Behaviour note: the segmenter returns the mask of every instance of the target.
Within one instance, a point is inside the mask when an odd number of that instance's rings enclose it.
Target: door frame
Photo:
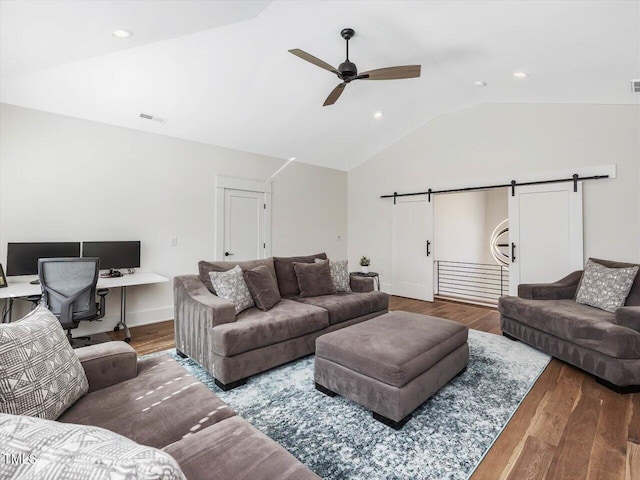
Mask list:
[[[219,261],[225,260],[224,253],[224,240],[225,232],[224,228],[225,210],[225,190],[236,190],[254,192],[263,194],[265,209],[264,226],[264,242],[266,246],[263,250],[263,258],[267,258],[271,256],[272,246],[271,229],[272,207],[272,187],[270,181],[263,181],[222,176],[216,176],[216,199],[215,236],[215,259]]]
[[[569,234],[570,256],[569,263],[572,271],[583,269],[584,261],[584,236],[583,195],[582,182],[577,182],[575,190],[572,182],[535,185],[517,187],[514,197],[508,192],[509,218],[509,235],[510,253],[513,257],[513,244],[516,248],[515,261],[512,260],[509,266],[509,294],[516,297],[520,280],[520,258],[518,254],[520,243],[519,230],[520,226],[519,209],[519,195],[561,191],[569,193],[569,216],[570,220],[569,227]]]

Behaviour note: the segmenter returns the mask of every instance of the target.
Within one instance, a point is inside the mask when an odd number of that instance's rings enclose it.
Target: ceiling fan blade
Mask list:
[[[288,51],[289,52],[313,64],[338,75],[339,73],[336,68],[321,60],[311,55],[310,54],[299,49],[293,49]]]
[[[325,101],[323,105],[324,106],[333,105],[338,99],[344,90],[346,83],[342,83],[340,84],[334,88]]]
[[[385,80],[400,79],[420,77],[421,71],[421,65],[407,65],[405,66],[400,66],[383,68],[360,73],[357,79],[374,80]]]

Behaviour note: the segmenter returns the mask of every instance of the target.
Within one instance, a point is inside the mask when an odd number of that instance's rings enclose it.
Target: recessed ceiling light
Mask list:
[[[529,74],[525,72],[515,72],[513,75],[513,77],[523,79],[521,78],[525,78],[529,76]]]
[[[483,81],[478,81],[474,82],[474,85],[477,86],[482,87],[487,86],[487,83]]]
[[[114,31],[113,30],[112,35],[117,38],[121,39],[130,38],[133,34],[132,32],[124,29],[118,29]]]
[[[375,119],[379,119],[383,117],[384,116],[383,112],[377,111],[379,112],[375,112],[373,116],[374,116]]]

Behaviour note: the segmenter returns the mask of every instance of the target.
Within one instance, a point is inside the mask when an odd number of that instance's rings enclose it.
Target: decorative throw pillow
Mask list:
[[[330,268],[328,263],[297,263],[296,261],[293,265],[297,279],[301,297],[308,297],[335,294],[336,290],[331,279]]]
[[[333,261],[329,260],[315,259],[315,263],[329,263],[331,279],[337,292],[351,292],[350,283],[350,276],[348,270],[348,261],[346,260]]]
[[[68,408],[88,392],[88,381],[81,363],[72,348],[57,318],[45,306],[40,306],[17,322],[0,325],[0,413],[31,416],[55,420]]]
[[[0,414],[0,444],[5,458],[17,458],[18,461],[0,461],[0,478],[14,478],[24,480],[74,480],[81,479],[102,480],[125,479],[152,480],[185,480],[185,476],[174,459],[170,455],[155,448],[144,446],[110,431],[98,427],[63,423],[31,417]]]
[[[618,308],[623,307],[639,268],[637,266],[633,267],[619,268],[609,268],[602,265],[589,259],[586,266],[577,292],[576,299],[578,303],[589,305],[613,313]]]
[[[280,302],[281,298],[276,282],[269,270],[266,266],[258,266],[258,267],[245,271],[243,275],[246,283],[257,307],[263,311],[267,311]]]
[[[234,304],[236,315],[248,308],[254,306],[254,301],[244,279],[242,269],[237,265],[233,269],[223,272],[209,272],[211,281],[217,295],[218,296]]]

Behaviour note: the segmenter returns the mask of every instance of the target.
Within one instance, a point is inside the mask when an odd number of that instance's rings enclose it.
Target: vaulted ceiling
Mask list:
[[[520,102],[640,104],[640,94],[633,94],[628,80],[640,77],[640,1],[240,1],[146,1],[59,0],[29,1],[0,0],[0,98],[3,102],[166,135],[345,170],[359,164],[437,116],[483,102]],[[335,76],[288,53],[288,49],[299,48],[335,66],[345,60],[344,43],[338,32],[348,26],[357,31],[350,43],[350,58],[361,71],[394,65],[422,64],[421,79],[353,82],[334,106],[322,107],[322,102],[339,81]],[[118,40],[110,34],[120,27],[134,32],[132,37]],[[166,124],[140,119],[140,112],[167,118]],[[527,79],[513,78],[515,71],[529,72]],[[379,120],[372,117],[377,110],[385,114]]]

